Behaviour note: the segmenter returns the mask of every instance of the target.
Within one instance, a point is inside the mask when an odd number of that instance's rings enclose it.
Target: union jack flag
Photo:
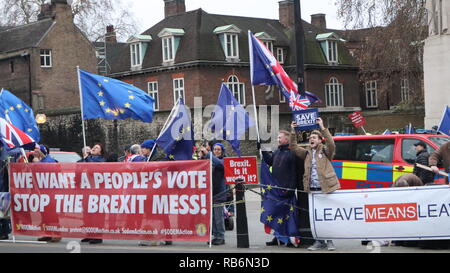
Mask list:
[[[25,133],[14,126],[3,118],[0,118],[0,133],[2,140],[2,141],[7,147],[11,149],[16,147],[20,147],[35,142],[35,140]]]
[[[298,86],[289,76],[267,47],[250,32],[249,33],[249,39],[251,75],[251,80],[253,85],[278,85],[282,93],[290,102],[292,111],[305,109],[315,102],[320,102],[320,99],[313,93],[306,91],[305,90],[306,96],[301,96],[298,92]]]

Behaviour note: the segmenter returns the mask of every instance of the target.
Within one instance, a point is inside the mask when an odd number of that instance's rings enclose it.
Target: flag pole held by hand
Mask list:
[[[429,167],[421,164],[416,163],[416,166],[423,169],[430,171],[434,171]],[[437,172],[441,175],[446,176],[444,177],[449,177],[449,174],[442,171]]]

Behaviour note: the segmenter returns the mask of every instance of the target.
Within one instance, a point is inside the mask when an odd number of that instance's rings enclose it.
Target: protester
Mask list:
[[[141,147],[139,144],[135,144],[130,147],[130,155],[127,160],[129,161],[127,162],[143,162],[147,161],[146,157],[143,156],[141,151]]]
[[[145,161],[161,161],[165,161],[165,157],[164,154],[160,153],[157,148],[158,147],[153,148],[156,144],[154,139],[148,139],[150,140],[146,140],[140,145],[142,150],[142,156],[146,157],[145,158]],[[162,244],[167,245],[171,245],[174,243],[171,241],[154,241],[148,240],[146,241],[141,241],[137,244],[140,246],[156,246]],[[149,160],[148,160],[148,156],[149,157],[152,152],[151,159]]]
[[[295,195],[295,191],[298,182],[297,177],[299,159],[296,155],[289,147],[289,141],[291,134],[287,131],[281,130],[278,135],[278,149],[272,153],[265,151],[262,152],[264,162],[268,165],[272,167],[272,176],[277,183],[279,183],[279,187],[292,190],[283,191],[284,196],[279,197],[280,200],[293,198],[291,197]],[[289,247],[295,246],[290,241],[290,236],[282,236],[276,229],[274,232],[274,237],[272,241],[266,242],[266,246],[285,245]],[[259,142],[257,148],[261,148]]]
[[[429,158],[429,153],[428,153],[426,144],[422,141],[417,142],[419,143],[414,144],[416,152],[417,152],[413,172],[422,182],[424,184],[433,183],[434,181],[434,173],[431,171],[426,170],[421,168],[416,165],[418,164],[422,164],[420,165],[428,166]]]
[[[40,154],[39,162],[44,163],[56,163],[58,162],[49,155],[49,150],[48,146],[44,145],[40,145],[39,147],[39,151],[43,154]],[[44,156],[42,159],[42,155]]]
[[[132,146],[128,145],[123,148],[123,155],[118,158],[118,162],[126,162],[128,158],[130,155],[130,147]]]
[[[305,170],[303,182],[304,186],[304,191],[308,192],[317,191],[327,194],[331,193],[340,188],[340,184],[333,167],[331,161],[334,157],[335,145],[334,141],[329,131],[324,127],[322,119],[318,117],[317,122],[321,130],[313,130],[309,136],[309,141],[310,147],[304,149],[297,144],[297,140],[295,132],[296,123],[292,121],[292,131],[290,141],[290,147],[295,154],[305,161]],[[315,243],[307,249],[313,251],[327,248],[330,251],[336,250],[332,240],[322,241],[324,240],[316,240]]]
[[[1,166],[0,173],[0,192],[9,192],[9,183],[8,170],[6,162],[6,160],[2,160],[0,163],[0,168]],[[10,219],[1,219],[0,217],[0,240],[7,240],[9,239],[9,235],[11,232],[11,224]]]
[[[224,208],[221,204],[226,201],[226,192],[223,160],[225,153],[225,148],[221,143],[217,143],[212,146],[212,155],[205,144],[200,149],[200,155],[202,159],[207,159],[211,158],[212,162],[213,169],[212,174],[213,198],[213,208],[212,212],[213,216],[212,233],[214,237],[211,242],[212,245],[221,245],[225,244],[225,235],[224,212]]]
[[[106,151],[104,149],[102,144],[98,143],[92,147],[92,148],[89,154],[83,161],[84,162],[105,162]],[[82,243],[96,244],[100,244],[104,241],[101,239],[94,239],[86,238],[81,240]]]
[[[34,152],[33,162],[48,163],[56,163],[57,161],[52,158],[49,154],[49,150],[48,146],[44,145],[40,145],[39,148],[40,149],[36,148]],[[37,241],[55,242],[54,243],[62,241],[60,237],[41,237],[37,239],[39,240]]]
[[[433,172],[438,173],[439,173],[439,168],[437,167],[440,162],[442,162],[442,167],[444,168],[445,172],[449,173],[450,171],[450,141],[441,146],[441,147],[430,155],[429,160],[429,165],[430,165]],[[447,176],[446,181],[448,184],[449,179]]]

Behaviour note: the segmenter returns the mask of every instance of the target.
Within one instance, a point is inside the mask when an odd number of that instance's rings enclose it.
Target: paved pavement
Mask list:
[[[252,192],[246,192],[246,201],[248,221],[250,248],[246,249],[241,248],[237,248],[236,235],[236,230],[226,232],[226,244],[222,246],[213,246],[211,249],[206,243],[192,242],[175,242],[170,246],[150,246],[144,247],[138,246],[138,241],[110,240],[104,240],[103,244],[95,245],[83,244],[79,243],[79,239],[64,238],[61,242],[57,243],[35,244],[37,237],[19,236],[15,237],[17,241],[28,241],[32,243],[20,242],[16,243],[8,242],[0,242],[0,253],[109,253],[212,253],[309,253],[308,249],[300,248],[290,248],[278,246],[270,247],[265,246],[265,242],[270,240],[272,237],[264,233],[263,226],[259,221],[260,211],[260,196]],[[363,246],[359,240],[335,240],[336,249],[335,253],[396,253],[439,252],[445,253],[450,252],[450,250],[427,250],[418,248],[390,246],[386,247]],[[321,254],[329,251],[317,251]]]

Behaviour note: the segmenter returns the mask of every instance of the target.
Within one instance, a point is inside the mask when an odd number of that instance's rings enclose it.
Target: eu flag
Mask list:
[[[90,73],[79,69],[80,82],[80,86],[82,94],[83,119],[89,119],[102,118],[110,120],[131,118],[135,120],[151,123],[153,118],[154,106],[154,99],[145,92],[134,86],[118,80]]]
[[[439,125],[438,132],[440,132],[446,135],[449,135],[450,137],[450,109],[447,105],[446,108],[444,110],[444,112],[441,121]]]
[[[168,119],[168,123],[156,141],[157,145],[164,150],[169,160],[192,160],[194,141],[192,125],[190,116],[190,112],[184,104],[182,99],[180,99],[172,111]]]
[[[225,84],[222,84],[216,107],[215,106],[210,125],[215,135],[216,139],[222,140],[227,140],[231,145],[233,149],[239,157],[241,156],[240,147],[240,137],[245,133],[247,129],[254,126],[255,124],[253,120],[245,109],[239,103]]]
[[[7,90],[3,90],[0,94],[0,117],[5,119],[13,125],[18,129],[24,132],[31,137],[37,142],[41,141],[40,140],[40,134],[39,129],[36,122],[32,108],[20,99]]]
[[[261,182],[263,186],[261,190],[262,194],[261,214],[260,221],[271,228],[280,236],[295,237],[300,235],[297,227],[298,221],[298,210],[296,207],[296,199],[295,192],[274,188],[272,186],[279,186],[279,184],[271,175],[268,165],[263,160],[261,163]]]

